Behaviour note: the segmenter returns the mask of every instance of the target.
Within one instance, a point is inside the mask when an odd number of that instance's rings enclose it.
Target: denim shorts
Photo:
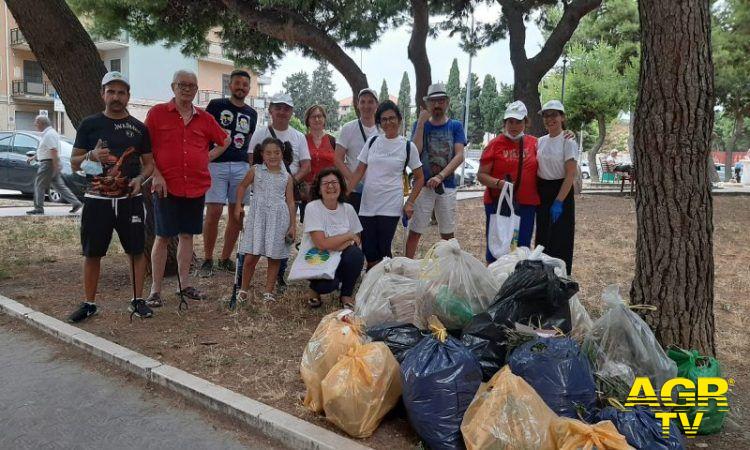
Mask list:
[[[205,195],[205,203],[231,204],[236,203],[237,189],[240,183],[247,173],[250,168],[249,163],[240,161],[209,163],[209,170],[211,177],[211,186],[209,190]],[[250,189],[247,189],[242,203],[248,205],[251,193]]]

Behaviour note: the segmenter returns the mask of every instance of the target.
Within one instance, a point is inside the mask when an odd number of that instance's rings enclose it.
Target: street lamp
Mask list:
[[[565,90],[566,72],[568,59],[566,53],[564,53],[563,56],[563,67],[562,78],[561,99],[561,103],[565,104],[564,103]]]

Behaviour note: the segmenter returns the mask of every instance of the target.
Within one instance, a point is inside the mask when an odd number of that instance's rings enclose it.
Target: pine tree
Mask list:
[[[473,73],[471,75],[471,91],[470,96],[469,119],[468,133],[467,140],[475,146],[481,146],[484,135],[484,123],[481,112],[479,98],[481,95],[481,89],[477,75]],[[461,97],[465,99],[466,91],[465,87],[461,89]]]
[[[379,102],[382,102],[390,99],[389,95],[387,83],[385,79],[383,79],[380,91],[379,98]]]
[[[449,117],[456,119],[463,122],[464,118],[463,113],[463,105],[461,92],[462,90],[460,80],[460,74],[458,66],[457,59],[454,58],[450,71],[446,87],[446,91],[450,101],[449,109],[447,113]]]
[[[407,72],[404,71],[401,82],[398,99],[398,105],[403,115],[402,134],[409,136],[411,130],[411,109],[410,105],[411,101],[411,92],[410,81]]]
[[[294,111],[295,116],[302,118],[304,113],[311,103],[310,102],[310,93],[311,89],[310,82],[307,72],[301,71],[288,76],[283,82],[282,84],[284,91],[290,95],[295,106]]]
[[[335,98],[336,87],[332,80],[332,72],[326,62],[321,62],[313,73],[310,91],[310,102],[308,106],[315,104],[321,105],[325,109],[327,116],[327,129],[337,129],[339,124],[338,111],[338,102]]]
[[[497,123],[498,117],[502,115],[503,107],[497,89],[496,79],[492,75],[487,74],[484,79],[479,99],[479,106],[483,122],[482,126],[485,132],[498,133]]]

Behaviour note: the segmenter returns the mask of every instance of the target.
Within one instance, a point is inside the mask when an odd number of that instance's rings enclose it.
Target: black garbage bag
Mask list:
[[[448,335],[444,329],[430,327],[434,335],[428,336],[407,352],[401,366],[403,402],[409,419],[413,427],[431,450],[464,449],[464,444],[460,429],[463,417],[481,383],[481,369],[479,363],[469,350],[462,345],[460,341]]]
[[[405,325],[391,326],[380,326],[367,329],[367,335],[371,337],[373,341],[381,341],[386,344],[398,362],[402,363],[406,352],[420,342],[424,337],[423,332],[415,326],[410,324]]]
[[[549,338],[540,338],[524,343],[513,351],[509,358],[509,365],[513,373],[521,377],[532,386],[549,407],[558,415],[575,419],[580,416],[586,416],[595,410],[597,398],[595,381],[587,358],[581,352],[577,343],[568,337],[551,337]]]
[[[515,322],[546,329],[559,328],[563,333],[571,332],[571,320],[569,299],[578,292],[578,284],[570,279],[556,276],[553,267],[536,260],[520,261],[500,290],[493,303],[486,312],[475,315],[463,330],[462,341],[478,359],[482,367],[484,381],[488,380],[507,362],[507,342],[506,329],[513,327]]]
[[[611,420],[620,434],[624,435],[629,445],[638,450],[681,450],[685,448],[684,439],[677,424],[673,419],[670,424],[669,437],[663,437],[661,427],[661,421],[655,417],[652,411],[645,407],[639,406],[626,411],[622,411],[610,406],[602,409],[596,416],[596,421]]]

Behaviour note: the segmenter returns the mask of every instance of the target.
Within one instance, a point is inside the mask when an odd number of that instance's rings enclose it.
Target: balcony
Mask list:
[[[129,46],[129,36],[125,31],[121,31],[118,35],[109,38],[93,35],[91,37],[97,49],[102,51],[107,50],[111,50],[119,48],[125,48]],[[23,35],[19,28],[12,28],[10,31],[10,43],[11,47],[18,49],[30,51],[30,47],[26,39]]]
[[[21,80],[12,80],[12,95],[17,97],[20,96],[32,99],[40,99],[46,101],[52,101],[52,98],[55,92],[54,88],[49,82],[45,81],[41,82],[21,79]]]
[[[26,44],[27,42],[25,38],[21,32],[19,28],[12,28],[10,31],[10,42],[11,46],[17,46]]]
[[[198,58],[205,61],[218,63],[222,64],[233,65],[233,62],[229,58],[222,44],[217,42],[209,42],[208,50],[208,54],[204,56]]]
[[[200,106],[204,106],[208,104],[211,100],[225,97],[221,91],[209,90],[199,90],[194,101],[196,105]]]

